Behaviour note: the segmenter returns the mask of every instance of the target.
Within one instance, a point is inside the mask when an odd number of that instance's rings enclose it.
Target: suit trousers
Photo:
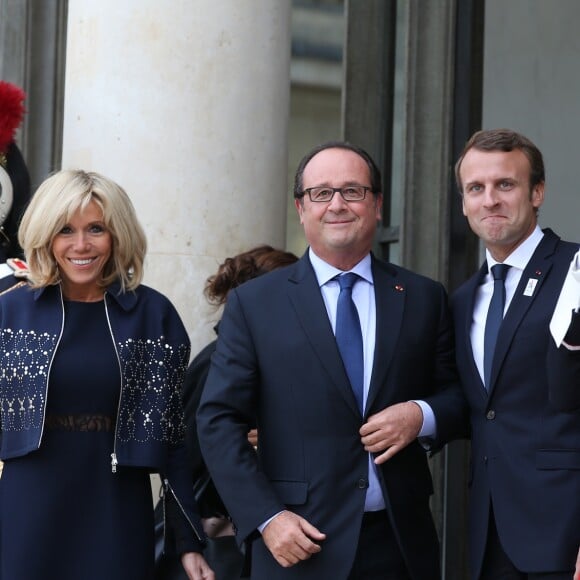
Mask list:
[[[385,509],[377,512],[364,512],[354,563],[347,580],[410,580],[405,563]]]
[[[557,572],[533,573],[527,573],[517,570],[503,549],[499,537],[495,523],[493,512],[490,508],[490,514],[487,541],[481,576],[479,580],[571,580],[573,572],[573,570]]]

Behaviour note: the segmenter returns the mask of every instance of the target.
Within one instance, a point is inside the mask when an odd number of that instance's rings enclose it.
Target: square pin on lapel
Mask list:
[[[529,296],[529,297],[533,296],[536,287],[538,282],[538,279],[534,278],[529,278],[523,293],[524,296]]]

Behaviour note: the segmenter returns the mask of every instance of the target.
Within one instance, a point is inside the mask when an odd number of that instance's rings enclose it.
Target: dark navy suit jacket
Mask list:
[[[344,369],[313,268],[307,254],[297,263],[246,283],[230,293],[220,325],[219,338],[198,414],[198,431],[203,454],[219,492],[238,529],[239,541],[252,537],[252,579],[298,578],[302,580],[346,579],[353,563],[363,514],[368,475],[368,455],[361,444],[359,430],[365,419],[361,415]],[[425,399],[434,409],[441,438],[450,439],[466,408],[455,373],[452,334],[446,294],[441,284],[373,258],[377,324],[374,362],[365,418],[390,405],[411,399]],[[440,580],[438,543],[429,508],[432,482],[425,451],[416,441],[377,469],[388,513],[414,580]],[[299,514],[327,535],[320,553],[288,569],[277,565],[255,529],[272,515],[286,508]],[[257,417],[259,440],[257,459],[245,436]]]
[[[500,330],[493,364],[490,391],[486,391],[473,358],[470,334],[476,291],[487,271],[486,264],[452,296],[452,307],[455,324],[457,362],[463,388],[471,409],[472,460],[470,483],[470,532],[469,547],[472,578],[478,578],[483,558],[491,503],[503,548],[517,568],[526,572],[546,572],[573,569],[580,538],[580,413],[561,413],[549,401],[546,357],[550,341],[549,323],[571,260],[578,246],[561,240],[549,229],[544,236],[524,271]],[[526,296],[523,291],[530,278],[537,279],[537,284],[532,296]]]

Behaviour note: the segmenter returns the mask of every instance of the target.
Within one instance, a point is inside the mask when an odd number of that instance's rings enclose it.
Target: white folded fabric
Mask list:
[[[558,347],[561,345],[570,325],[572,317],[572,311],[580,309],[580,249],[572,259],[568,273],[566,277],[557,303],[550,324],[550,330],[553,338]],[[579,350],[580,346],[575,347],[565,344],[566,347],[572,350]]]

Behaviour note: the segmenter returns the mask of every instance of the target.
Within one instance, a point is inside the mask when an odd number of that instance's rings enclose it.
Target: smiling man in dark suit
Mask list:
[[[199,437],[206,462],[238,530],[239,541],[251,539],[252,579],[348,580],[440,580],[438,542],[429,507],[432,484],[426,456],[417,436],[446,440],[455,435],[450,429],[464,418],[465,405],[456,377],[446,294],[441,284],[375,258],[370,251],[382,205],[380,173],[369,154],[352,144],[339,142],[320,145],[305,156],[297,169],[294,188],[295,204],[310,247],[298,263],[245,284],[230,293],[220,326],[219,339],[198,414]],[[246,432],[257,419],[259,438],[257,456],[247,441]]]
[[[486,580],[571,579],[580,538],[580,412],[562,413],[550,403],[546,359],[551,340],[549,324],[572,258],[579,245],[562,241],[551,229],[541,230],[537,222],[538,211],[544,200],[545,178],[542,154],[530,140],[510,129],[479,131],[467,143],[456,165],[456,177],[462,197],[463,211],[471,227],[486,247],[486,260],[479,272],[457,290],[452,299],[458,369],[471,412],[472,466],[470,497],[470,558],[472,578]]]

